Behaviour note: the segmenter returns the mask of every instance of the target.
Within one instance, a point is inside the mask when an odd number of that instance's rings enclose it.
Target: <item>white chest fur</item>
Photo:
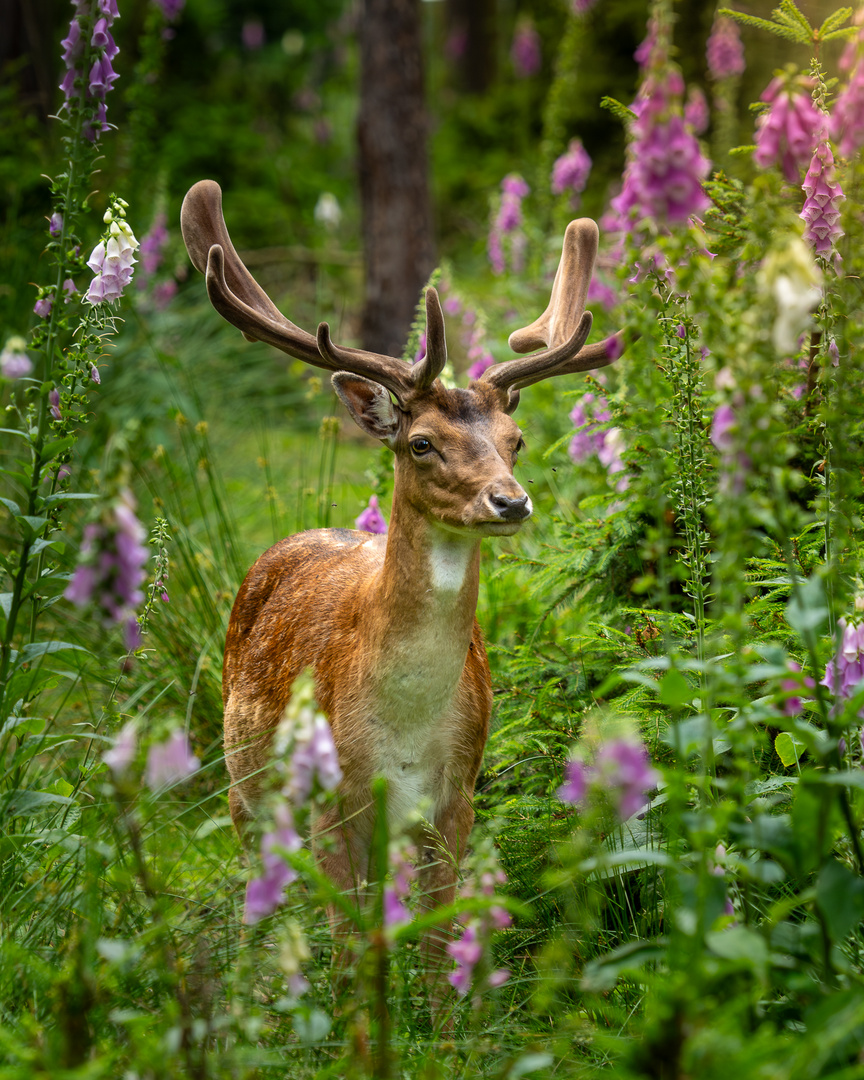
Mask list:
[[[417,811],[433,818],[436,805],[445,797],[448,754],[452,748],[454,700],[468,652],[473,613],[467,623],[459,599],[476,547],[460,538],[437,537],[428,554],[428,589],[418,606],[417,617],[383,661],[384,677],[380,684],[378,763],[379,774],[387,778],[391,824],[396,826]]]

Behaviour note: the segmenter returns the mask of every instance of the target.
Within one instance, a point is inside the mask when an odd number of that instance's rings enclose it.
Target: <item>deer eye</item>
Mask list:
[[[514,460],[520,452],[524,449],[526,445],[524,440],[521,436],[513,451]]]
[[[426,438],[419,437],[411,440],[410,445],[412,452],[418,456],[423,456],[429,453],[432,449],[432,443]]]

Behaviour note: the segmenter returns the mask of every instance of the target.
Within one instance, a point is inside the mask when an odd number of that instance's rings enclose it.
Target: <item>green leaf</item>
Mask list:
[[[816,881],[816,900],[825,920],[829,932],[835,943],[840,944],[864,917],[864,881],[836,859],[830,859],[822,868]]]
[[[318,1043],[325,1039],[331,1030],[332,1024],[328,1015],[319,1009],[311,1009],[305,1015],[299,1012],[294,1015],[293,1020],[294,1030],[301,1042],[308,1046]]]
[[[57,538],[39,538],[33,544],[30,550],[32,555],[36,555],[46,549],[52,548],[60,553],[66,546],[67,541],[59,537]]]
[[[793,765],[797,765],[801,758],[802,752],[806,750],[805,744],[788,732],[783,732],[776,737],[774,747],[777,754],[784,766],[788,768]]]
[[[829,613],[824,598],[824,594],[821,580],[814,576],[801,583],[788,602],[786,609],[786,617],[790,626],[803,636],[812,631],[817,631],[827,621]]]
[[[70,798],[48,792],[17,789],[10,791],[2,806],[2,816],[7,817],[20,817],[29,816],[38,811],[50,806],[69,805],[74,801]]]
[[[639,972],[646,963],[662,958],[665,939],[656,940],[640,940],[629,942],[586,964],[580,986],[584,990],[590,992],[605,992],[614,988],[620,975],[626,972]]]
[[[33,534],[38,534],[49,522],[49,518],[18,514],[14,518],[20,525],[24,526],[21,530],[23,535],[26,537],[31,530]]]
[[[16,516],[20,514],[20,506],[12,500],[4,497],[0,497],[0,504],[4,505],[8,509]]]
[[[76,436],[69,436],[65,438],[48,442],[43,448],[41,459],[43,463],[47,463],[56,456],[75,444],[76,440]]]
[[[680,708],[690,701],[694,693],[694,689],[683,674],[676,668],[671,668],[662,678],[659,685],[659,696],[660,702],[673,708]]]
[[[35,642],[25,645],[19,656],[19,663],[24,663],[31,662],[39,657],[67,649],[85,652],[89,651],[85,647],[75,644],[58,641],[51,642]]]
[[[524,1054],[516,1061],[507,1073],[507,1080],[518,1080],[522,1077],[554,1065],[555,1058],[552,1054],[543,1052]]]
[[[727,960],[740,961],[762,974],[766,970],[768,958],[768,944],[761,934],[745,927],[730,927],[724,930],[707,932],[705,936],[706,945],[716,955]]]
[[[79,492],[58,492],[46,497],[43,501],[43,505],[48,506],[71,500],[92,500],[98,498],[98,494]]]
[[[30,437],[28,433],[19,429],[10,429],[0,428],[0,434],[10,434],[19,436],[25,439],[25,441],[30,441]]]
[[[10,616],[12,600],[14,594],[11,592],[0,593],[0,609],[6,619]]]

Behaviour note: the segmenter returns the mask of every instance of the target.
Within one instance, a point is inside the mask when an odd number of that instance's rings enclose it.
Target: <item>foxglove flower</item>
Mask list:
[[[392,881],[385,887],[383,896],[384,906],[383,914],[385,927],[392,930],[411,922],[411,914],[406,904],[416,872],[414,861],[416,857],[416,851],[412,846],[398,845],[391,845],[390,862],[392,869]]]
[[[622,819],[626,820],[638,812],[645,803],[645,793],[655,787],[660,778],[659,774],[651,765],[647,750],[641,741],[618,739],[603,744],[598,751],[595,760],[595,767],[601,783],[609,791]]]
[[[706,53],[709,73],[714,80],[720,80],[735,76],[740,76],[745,70],[744,52],[737,24],[730,18],[718,15],[715,18],[707,44]]]
[[[185,5],[185,0],[153,0],[156,6],[161,9],[166,21],[173,22],[179,15]]]
[[[122,776],[134,759],[137,745],[135,721],[129,721],[119,731],[111,747],[103,753],[102,759],[116,777]]]
[[[772,332],[773,344],[778,353],[788,356],[798,354],[800,337],[810,327],[812,313],[821,300],[823,275],[814,258],[812,248],[802,239],[795,238],[782,249],[771,252],[765,257],[757,278],[761,286],[761,291],[775,301],[776,311]]]
[[[510,174],[502,180],[501,187],[502,192],[499,207],[488,238],[487,251],[494,273],[502,274],[506,268],[505,241],[510,250],[512,268],[518,271],[521,267],[524,251],[525,239],[520,228],[522,221],[522,201],[530,190],[523,178],[517,174]]]
[[[575,757],[570,760],[565,769],[565,783],[557,790],[561,801],[576,805],[585,805],[593,792],[609,799],[621,820],[626,820],[639,811],[646,802],[645,793],[655,787],[661,776],[651,765],[648,752],[641,740],[627,738],[611,740],[601,745],[596,754],[592,765],[585,764]]]
[[[719,406],[715,411],[712,422],[710,437],[713,444],[720,451],[724,453],[734,450],[735,442],[732,433],[737,427],[737,422],[733,408],[730,404],[726,403]]]
[[[480,378],[488,368],[494,365],[495,361],[491,353],[485,349],[481,349],[477,358],[469,367],[467,373],[471,380],[476,380]]]
[[[316,779],[323,790],[334,791],[343,778],[329,722],[323,713],[315,712],[303,727],[295,736],[295,744],[291,762],[291,779],[290,790],[295,806],[304,803],[311,793]]]
[[[241,38],[244,48],[250,51],[257,51],[263,48],[266,39],[264,26],[260,19],[254,18],[244,20],[241,30]]]
[[[164,250],[168,242],[169,236],[166,224],[167,220],[165,213],[161,212],[156,215],[151,228],[140,241],[139,252],[143,277],[138,283],[142,289],[146,284],[146,279],[156,274],[164,258]]]
[[[622,455],[626,448],[623,433],[619,427],[613,427],[604,432],[603,444],[598,450],[598,457],[601,464],[605,467],[610,478],[624,471],[625,467]],[[614,485],[620,493],[627,489],[629,482],[626,477],[621,477]]]
[[[789,661],[788,665],[790,673],[790,677],[781,681],[781,689],[787,696],[782,705],[783,711],[788,716],[798,715],[802,709],[802,700],[800,694],[803,686],[812,690],[815,686],[814,679],[800,676],[801,669],[800,665],[793,661]]]
[[[67,70],[60,87],[65,97],[64,107],[68,107],[76,97],[86,110],[82,133],[91,142],[108,129],[105,98],[118,77],[111,63],[119,51],[110,29],[118,14],[116,0],[95,0],[84,13],[95,17],[89,42],[85,39],[77,16],[71,21],[68,35],[61,43],[63,47],[63,60]],[[75,0],[76,11],[81,12],[81,5]]]
[[[571,204],[574,208],[578,204],[579,196],[585,187],[590,173],[592,162],[580,139],[572,139],[569,144],[567,152],[558,158],[554,164],[551,177],[551,189],[554,194],[559,195],[567,191],[571,192]]]
[[[154,793],[166,787],[178,784],[188,779],[198,770],[200,762],[192,753],[186,733],[178,729],[164,743],[152,745],[148,753],[145,774],[146,784]]]
[[[587,302],[592,305],[600,305],[604,307],[611,308],[617,304],[618,300],[618,296],[612,287],[601,277],[599,273],[595,272],[592,276],[588,289]],[[620,355],[620,352],[613,359]]]
[[[701,153],[697,140],[681,114],[682,79],[676,70],[670,69],[646,77],[634,106],[637,117],[631,126],[631,137],[621,193],[612,201],[612,209],[627,222],[637,225],[646,218],[659,223],[680,224],[707,208],[709,201],[702,188],[702,182],[708,174],[710,163]]]
[[[39,298],[34,305],[33,312],[41,318],[49,318],[53,305],[53,295],[50,293]]]
[[[708,106],[704,94],[700,88],[692,86],[688,90],[688,97],[684,112],[685,124],[691,128],[694,134],[699,135],[703,134],[708,127],[709,115]]]
[[[49,393],[48,398],[50,411],[54,419],[58,421],[62,420],[62,413],[60,407],[60,396],[59,391],[55,386]]]
[[[105,216],[109,227],[106,239],[102,240],[94,249],[87,263],[95,276],[84,299],[93,305],[112,302],[120,298],[125,287],[131,280],[136,260],[133,255],[139,244],[125,218],[109,210]],[[117,200],[116,206],[123,207],[122,200]]]
[[[483,956],[483,948],[481,943],[478,939],[478,927],[476,922],[471,922],[467,926],[458,940],[451,942],[447,945],[447,952],[456,962],[456,969],[449,975],[449,981],[461,996],[465,996],[470,988],[474,968]]]
[[[13,380],[29,376],[33,369],[33,365],[26,352],[26,341],[20,337],[14,336],[9,338],[0,355],[0,373],[5,378]]]
[[[539,36],[531,20],[522,18],[517,25],[511,47],[510,54],[514,69],[518,77],[523,78],[531,77],[539,71],[542,64],[541,48]]]
[[[842,157],[851,158],[864,146],[864,63],[858,62],[853,70],[848,83],[837,97],[832,114],[831,123],[831,137],[836,141],[838,152]]]
[[[799,183],[801,170],[810,162],[815,147],[822,137],[826,118],[815,106],[810,95],[790,89],[781,77],[775,77],[760,98],[771,106],[758,118],[756,124],[756,149],[753,160],[764,169],[778,163],[788,183]]]
[[[845,234],[839,225],[840,213],[839,205],[845,198],[839,183],[836,179],[833,156],[828,142],[823,139],[816,149],[802,187],[807,197],[800,217],[807,223],[803,238],[810,243],[817,255],[827,259],[836,249],[837,240]]]
[[[574,14],[578,16],[584,15],[593,8],[597,0],[572,0],[572,9]]]
[[[140,639],[134,609],[145,599],[141,588],[146,577],[145,567],[150,554],[145,544],[146,534],[135,514],[135,502],[131,492],[125,488],[109,506],[100,520],[86,525],[78,564],[64,596],[81,609],[93,603],[100,612],[105,626],[124,624],[127,647],[134,648]]]
[[[598,454],[605,442],[605,431],[599,428],[599,425],[611,419],[606,399],[602,397],[597,398],[592,392],[587,392],[575,405],[569,417],[574,426],[579,429],[574,435],[569,446],[569,455],[574,463],[580,463],[588,459],[591,455]]]
[[[590,770],[578,759],[573,758],[565,764],[564,782],[558,789],[558,798],[563,802],[574,805],[582,805],[587,798],[590,775]]]
[[[286,860],[285,854],[300,851],[303,842],[295,830],[293,816],[289,806],[283,803],[275,813],[275,828],[262,836],[260,851],[264,870],[263,874],[247,883],[244,921],[248,924],[256,923],[273,912],[285,900],[285,887],[297,879],[297,873]]]
[[[379,509],[377,496],[371,495],[367,506],[355,520],[355,527],[360,530],[377,534],[386,534],[388,528],[387,523]]]
[[[864,622],[858,624],[852,623],[841,617],[837,624],[840,631],[840,643],[835,655],[828,663],[821,683],[840,701],[847,700],[852,697],[858,684],[864,679]],[[864,718],[864,705],[859,711],[859,717]]]
[[[323,192],[318,198],[314,211],[315,220],[329,229],[334,229],[338,227],[342,218],[342,211],[336,196],[329,192]]]
[[[63,216],[58,212],[54,212],[51,217],[49,224],[49,234],[52,238],[56,239],[60,237],[62,233],[63,223]]]

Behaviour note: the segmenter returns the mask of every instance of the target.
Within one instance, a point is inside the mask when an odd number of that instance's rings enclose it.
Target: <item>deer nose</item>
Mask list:
[[[514,498],[501,494],[494,494],[490,496],[490,503],[502,520],[507,521],[521,521],[530,516],[531,512],[528,495],[523,493],[520,497]]]

